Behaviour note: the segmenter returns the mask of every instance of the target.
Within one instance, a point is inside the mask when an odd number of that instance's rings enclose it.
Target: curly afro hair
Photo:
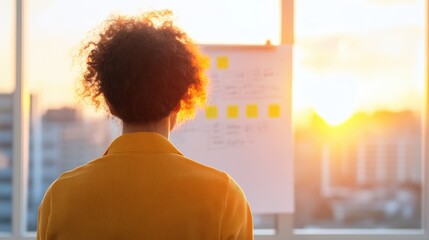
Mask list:
[[[207,78],[205,72],[208,65],[207,58],[201,54],[199,50],[186,33],[173,25],[172,12],[168,10],[152,11],[136,17],[118,16],[111,17],[102,24],[101,29],[93,38],[84,43],[79,54],[86,59],[82,81],[80,95],[94,104],[97,108],[103,104],[112,114],[128,124],[139,124],[154,123],[166,117],[173,111],[180,108],[178,115],[179,121],[193,118],[198,107],[202,107],[206,100]]]

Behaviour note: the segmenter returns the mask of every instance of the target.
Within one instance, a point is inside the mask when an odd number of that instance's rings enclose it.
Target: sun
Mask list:
[[[356,98],[356,85],[354,82],[343,77],[337,77],[329,79],[323,79],[323,83],[320,84],[319,89],[317,89],[312,104],[314,109],[326,122],[332,126],[338,125],[346,121],[353,114],[355,110]]]

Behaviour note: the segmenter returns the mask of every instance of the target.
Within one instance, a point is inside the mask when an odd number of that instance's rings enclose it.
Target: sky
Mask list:
[[[293,58],[293,106],[296,111],[311,108],[320,112],[333,106],[342,111],[373,111],[379,109],[401,110],[408,109],[418,111],[422,106],[424,93],[425,31],[425,0],[295,0],[295,40]],[[169,8],[173,10],[178,24],[199,43],[234,44],[263,44],[268,39],[275,44],[279,44],[280,32],[280,1],[274,0],[183,0],[179,1],[167,0],[126,0],[122,1],[108,0],[81,0],[77,1],[61,0],[26,0],[25,10],[24,77],[30,90],[37,93],[41,108],[57,107],[76,104],[74,92],[77,71],[73,66],[73,55],[88,32],[112,13],[134,14],[151,9]],[[13,87],[13,0],[0,0],[0,91],[11,91]]]

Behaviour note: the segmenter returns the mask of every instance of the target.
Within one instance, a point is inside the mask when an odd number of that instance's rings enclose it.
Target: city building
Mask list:
[[[398,186],[405,183],[411,183],[420,184],[422,180],[422,176],[421,169],[422,165],[421,154],[422,146],[420,120],[411,112],[389,113],[385,112],[362,118],[359,123],[355,122],[356,127],[353,132],[349,132],[350,138],[342,137],[340,142],[336,141],[326,142],[322,148],[322,175],[321,188],[324,196],[329,196],[335,189],[340,190],[346,188],[352,188],[362,186]]]
[[[296,211],[295,225],[299,227],[306,226],[314,226],[332,228],[383,228],[416,229],[421,227],[422,180],[422,139],[421,116],[414,112],[408,111],[396,112],[386,111],[371,113],[357,113],[341,125],[333,126],[327,124],[317,114],[311,115],[308,124],[295,128],[295,146],[294,151],[295,165]]]
[[[13,148],[12,150],[13,136],[13,93],[0,93],[0,232],[6,232],[11,231],[11,212],[12,206],[11,202],[12,188],[12,157]]]
[[[36,114],[32,114],[31,127],[30,177],[29,197],[28,208],[28,230],[33,231],[36,229],[37,219],[37,210],[46,190],[56,178],[57,179],[63,172],[71,170],[96,158],[102,155],[106,148],[115,136],[115,130],[111,122],[107,119],[96,119],[84,118],[80,110],[76,108],[65,107],[58,109],[48,109],[41,117]]]

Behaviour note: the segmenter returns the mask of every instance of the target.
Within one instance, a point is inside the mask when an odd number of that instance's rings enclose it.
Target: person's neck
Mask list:
[[[170,125],[169,121],[159,121],[161,122],[146,124],[131,124],[123,123],[123,128],[122,132],[123,134],[127,133],[142,132],[154,132],[159,134],[169,139],[170,131]]]

